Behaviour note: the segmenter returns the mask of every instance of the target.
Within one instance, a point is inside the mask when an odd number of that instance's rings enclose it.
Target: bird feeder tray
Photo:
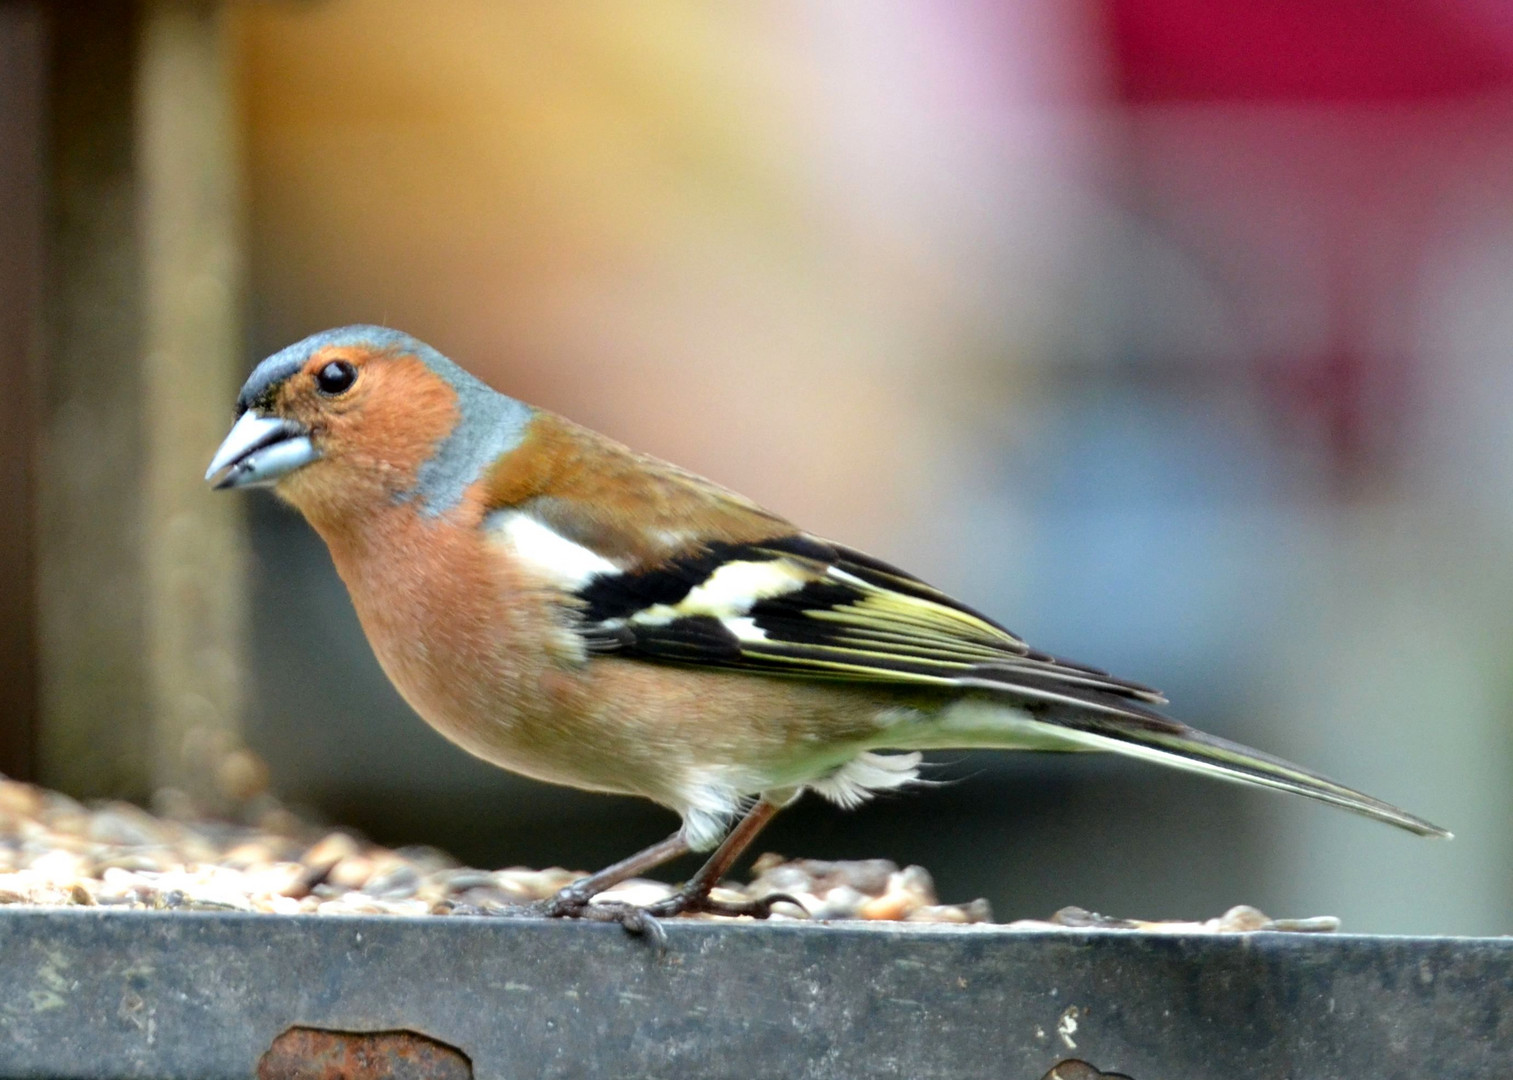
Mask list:
[[[0,1076],[218,1078],[326,1076],[532,1079],[608,1076],[753,1080],[844,1077],[1185,1080],[1268,1078],[1486,1076],[1513,1074],[1513,939],[1419,938],[1279,933],[1189,934],[936,925],[672,922],[661,949],[612,925],[507,918],[338,916],[14,908],[0,911]]]

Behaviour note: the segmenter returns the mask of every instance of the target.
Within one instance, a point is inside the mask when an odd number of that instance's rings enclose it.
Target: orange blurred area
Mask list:
[[[501,5],[366,3],[249,6],[241,10],[260,340],[267,348],[334,320],[387,322],[431,340],[507,390],[713,475],[817,526],[879,544],[927,505],[951,462],[940,437],[961,409],[980,410],[981,371],[1024,349],[1049,286],[1036,267],[1003,266],[1006,246],[1052,261],[1075,212],[1057,193],[1078,152],[1075,132],[1032,146],[1001,128],[1038,88],[1017,86],[998,61],[1011,21],[962,10],[943,21],[923,8],[874,13],[799,4],[716,9],[694,4]],[[1073,107],[1083,76],[1063,57],[1037,77]],[[996,290],[1004,268],[1016,278],[1014,304]],[[1013,394],[1002,390],[992,407],[1012,410]]]

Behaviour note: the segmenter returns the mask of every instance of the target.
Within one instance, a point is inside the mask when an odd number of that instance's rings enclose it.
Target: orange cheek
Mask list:
[[[439,444],[453,431],[460,419],[455,392],[414,357],[403,357],[367,367],[363,375],[368,381],[357,407],[331,418],[329,437],[334,445],[370,460],[381,460],[397,472],[413,477]]]
[[[294,474],[278,486],[280,495],[303,511],[319,527],[381,507],[394,496],[414,488],[421,466],[455,427],[459,417],[455,392],[415,357],[403,356],[373,360],[363,366],[358,386],[348,398],[326,400],[295,386],[281,404],[283,414],[306,425],[313,433],[323,458]]]

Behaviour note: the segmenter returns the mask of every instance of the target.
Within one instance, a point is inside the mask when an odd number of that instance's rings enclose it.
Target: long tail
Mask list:
[[[1059,705],[1030,712],[980,700],[964,704],[957,716],[945,715],[939,735],[958,734],[949,741],[956,746],[997,746],[1006,748],[1109,751],[1236,782],[1287,791],[1346,809],[1423,836],[1451,838],[1451,832],[1384,801],[1348,787],[1311,770],[1266,753],[1201,732],[1124,699],[1110,696],[1106,702],[1093,698],[1077,706]],[[945,743],[932,740],[933,748],[945,748]]]

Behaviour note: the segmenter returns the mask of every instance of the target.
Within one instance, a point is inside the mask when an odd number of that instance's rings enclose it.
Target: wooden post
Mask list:
[[[38,562],[42,715],[38,741],[39,775],[44,782],[79,795],[148,795],[149,708],[143,643],[145,594],[141,563],[142,392],[139,362],[140,286],[134,215],[136,202],[132,102],[135,16],[128,0],[53,4],[51,8],[49,269],[48,336],[41,375],[42,397],[38,452],[39,520]]]
[[[24,779],[34,776],[37,703],[36,615],[33,543],[36,385],[35,370],[41,267],[40,255],[42,134],[43,39],[41,11],[33,4],[0,4],[0,504],[6,511],[0,518],[0,773]]]
[[[245,559],[237,506],[204,489],[203,466],[231,415],[228,407],[243,366],[239,347],[240,227],[234,124],[223,13],[219,4],[192,0],[72,0],[53,6],[51,77],[52,166],[50,339],[44,369],[39,461],[42,712],[39,752],[41,779],[74,794],[143,797],[164,786],[180,788],[213,807],[239,758],[240,679],[246,638]]]
[[[206,801],[239,794],[250,781],[240,747],[241,694],[247,639],[246,558],[241,506],[209,491],[202,479],[208,456],[226,433],[236,392],[245,374],[240,329],[242,283],[241,196],[225,5],[201,0],[151,0],[143,9],[137,94],[141,190],[139,214],[144,260],[145,310],[143,351],[147,453],[145,474],[145,571],[148,594],[146,630],[154,729],[152,770],[156,784],[180,787]]]

